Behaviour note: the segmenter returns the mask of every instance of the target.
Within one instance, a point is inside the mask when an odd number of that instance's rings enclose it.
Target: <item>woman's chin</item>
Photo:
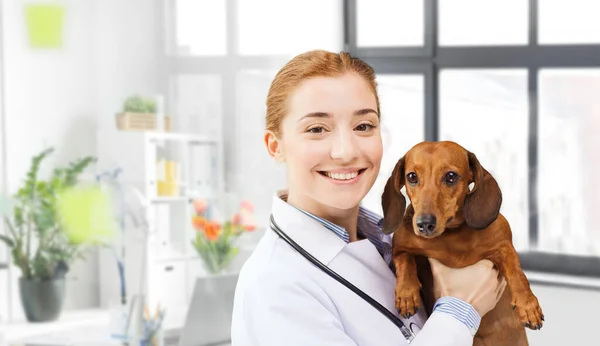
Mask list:
[[[328,205],[329,207],[341,210],[346,210],[354,208],[359,205],[360,201],[364,198],[364,193],[356,191],[347,191],[343,192],[337,192],[321,196],[320,200],[324,202],[323,204]]]

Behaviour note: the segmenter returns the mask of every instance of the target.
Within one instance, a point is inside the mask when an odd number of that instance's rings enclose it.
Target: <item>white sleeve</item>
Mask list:
[[[410,345],[415,346],[472,346],[474,338],[472,333],[466,325],[451,315],[443,312],[436,311],[432,313],[424,325],[422,330],[418,333]]]
[[[325,293],[314,282],[299,282],[299,280],[284,280],[284,283],[279,280],[276,284],[264,283],[259,285],[255,283],[250,286],[245,293],[243,308],[243,320],[248,340],[240,340],[234,346],[283,346],[304,346],[317,345],[340,346],[356,346],[356,344],[344,331],[333,305]]]

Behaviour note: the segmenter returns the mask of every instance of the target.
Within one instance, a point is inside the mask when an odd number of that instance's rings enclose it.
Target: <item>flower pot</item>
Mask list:
[[[41,281],[39,280],[28,280],[20,277],[19,282],[19,286],[21,302],[28,322],[44,322],[53,321],[59,318],[63,305],[65,293],[65,279],[58,279]]]

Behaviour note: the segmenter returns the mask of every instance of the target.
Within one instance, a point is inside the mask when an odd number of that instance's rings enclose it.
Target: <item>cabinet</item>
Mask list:
[[[205,198],[218,205],[224,195],[222,144],[218,141],[205,136],[171,133],[149,132],[130,132],[114,130],[99,130],[97,136],[97,146],[98,168],[106,172],[119,170],[118,185],[112,185],[113,198],[116,202],[124,201],[125,208],[117,208],[119,213],[125,211],[124,228],[115,237],[112,248],[100,250],[99,286],[100,306],[107,309],[120,303],[120,283],[116,257],[123,255],[128,298],[137,293],[144,293],[151,311],[159,304],[167,309],[166,324],[173,325],[169,320],[185,314],[196,277],[206,274],[191,243],[195,231],[190,224],[193,198]],[[143,231],[143,220],[147,221],[147,235]],[[146,277],[142,282],[142,272]]]

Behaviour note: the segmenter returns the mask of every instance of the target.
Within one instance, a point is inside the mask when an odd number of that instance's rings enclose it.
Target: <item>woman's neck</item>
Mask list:
[[[287,194],[287,203],[298,208],[329,221],[344,228],[349,235],[350,242],[357,240],[357,223],[359,206],[357,206],[351,209],[338,209],[320,203],[303,195],[292,193]]]

